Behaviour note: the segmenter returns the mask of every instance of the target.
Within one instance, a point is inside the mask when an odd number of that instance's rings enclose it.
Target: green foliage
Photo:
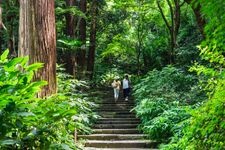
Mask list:
[[[138,101],[142,100],[145,96],[152,97],[160,97],[165,98],[167,102],[178,100],[183,103],[191,103],[196,101],[194,97],[194,96],[198,94],[198,90],[197,92],[195,88],[198,88],[194,86],[197,81],[196,77],[190,74],[184,75],[187,73],[179,69],[170,66],[168,67],[164,67],[161,71],[155,70],[149,72],[145,77],[145,78],[141,79],[137,85],[135,85],[135,92],[134,94],[137,100]],[[191,93],[187,95],[184,93],[188,92],[188,91],[192,91],[195,93]]]
[[[30,137],[34,135],[36,130],[35,125],[33,121],[37,119],[33,111],[29,110],[37,107],[39,99],[35,98],[35,95],[46,82],[43,81],[31,82],[32,76],[33,78],[34,71],[42,66],[38,64],[27,66],[28,58],[16,58],[12,60],[8,60],[7,56],[9,52],[8,50],[1,55],[0,60],[0,84],[1,88],[0,93],[0,118],[1,122],[0,129],[0,145],[1,149],[8,148],[13,149],[17,147],[22,149],[26,140]]]
[[[224,1],[220,0],[216,1],[216,2],[211,0],[205,1],[201,0],[196,4],[200,4],[202,8],[202,12],[204,16],[207,21],[205,28],[205,34],[206,38],[199,47],[202,58],[205,62],[204,64],[196,63],[191,69],[191,71],[196,71],[199,76],[206,76],[208,80],[204,90],[207,90],[208,94],[208,101],[198,109],[192,112],[192,117],[189,122],[189,125],[183,130],[184,136],[178,140],[171,143],[168,147],[176,149],[196,149],[200,150],[209,149],[225,149],[224,136],[224,95],[225,97],[224,86],[225,82],[224,77],[224,52],[225,48],[223,43],[224,43],[224,32],[223,28],[225,27],[224,19],[225,15],[223,10],[220,9],[224,6]]]
[[[97,106],[92,102],[92,98],[90,97],[88,97],[87,89],[91,89],[86,81],[80,81],[76,79],[75,80],[72,76],[62,72],[66,70],[62,68],[59,68],[58,79],[58,95],[62,96],[62,95],[66,97],[66,101],[71,101],[71,105],[72,103],[74,106],[73,110],[76,110],[76,113],[74,113],[73,118],[75,122],[75,127],[78,131],[79,132],[85,134],[83,133],[88,133],[91,131],[89,127],[90,127],[92,123],[98,116],[93,111]]]
[[[142,123],[140,127],[145,133],[149,135],[149,138],[157,140],[163,142],[168,142],[171,137],[178,134],[180,136],[180,132],[183,127],[182,122],[190,117],[189,109],[192,109],[188,106],[201,102],[204,97],[204,93],[199,92],[197,85],[198,80],[195,76],[188,74],[181,70],[174,67],[169,66],[164,68],[160,71],[156,70],[150,71],[145,77],[138,81],[134,87],[134,95],[137,101],[137,105],[134,110],[137,112],[137,116],[141,119]]]
[[[12,0],[8,0],[6,1],[2,1],[1,4],[2,4],[1,6],[3,10],[2,15],[2,20],[6,28],[6,30],[2,29],[0,31],[0,37],[1,41],[0,48],[0,52],[4,52],[2,51],[8,48],[8,47],[11,48],[13,47],[12,51],[9,51],[15,55],[16,49],[17,46],[18,48],[18,36],[19,30],[18,32],[19,26],[19,1]]]
[[[84,133],[90,132],[90,128],[88,127],[96,116],[91,110],[91,108],[96,106],[88,100],[87,95],[77,91],[82,91],[81,89],[87,88],[86,83],[80,82],[71,78],[67,75],[62,73],[58,74],[58,94],[47,98],[48,99],[42,99],[36,98],[36,94],[40,90],[42,86],[46,85],[46,81],[31,81],[36,70],[42,67],[42,64],[38,63],[30,65],[27,65],[28,61],[28,57],[22,58],[17,58],[10,60],[6,59],[9,52],[7,49],[0,57],[0,135],[0,149],[76,149],[73,138],[73,133],[75,129],[80,133],[86,132]]]
[[[183,129],[184,136],[178,140],[172,143],[165,148],[170,147],[174,149],[196,149],[200,150],[209,149],[223,149],[225,148],[224,137],[224,104],[224,95],[225,97],[224,90],[225,80],[223,79],[224,80],[220,80],[215,90],[215,92],[212,98],[205,104],[200,108],[192,112],[192,117],[189,122],[187,127]]]
[[[186,109],[180,106],[169,106],[172,107],[168,109],[163,111],[163,113],[149,121],[144,124],[143,130],[148,134],[150,138],[160,140],[166,139],[167,140],[169,136],[170,137],[174,135],[182,129],[179,129],[177,124],[181,123],[186,119],[190,117],[190,116]]]
[[[98,80],[100,80],[100,83],[105,86],[111,86],[111,84],[115,78],[117,78],[121,80],[123,77],[122,71],[121,73],[120,71],[116,69],[112,69],[112,70],[107,72],[101,76]]]
[[[64,52],[68,53],[72,53],[76,52],[81,45],[81,42],[72,38],[66,37],[68,38],[64,38],[57,40],[57,48],[63,52],[66,53]]]

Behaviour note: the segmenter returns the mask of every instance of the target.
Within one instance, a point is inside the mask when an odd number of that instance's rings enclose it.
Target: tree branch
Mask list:
[[[0,1],[0,30],[2,28],[6,30],[7,30],[7,29],[3,23],[2,20],[2,11],[1,4],[1,0]]]
[[[171,25],[170,27],[169,23],[166,18],[164,14],[161,6],[160,7],[160,3],[159,0],[157,0],[157,5],[161,14],[162,17],[166,25],[170,32],[171,32]]]
[[[172,21],[171,26],[171,30],[175,30],[174,29],[173,26],[174,28],[174,11],[171,3],[170,0],[166,0],[169,6],[170,10],[171,18],[171,23]],[[172,32],[173,32],[174,31],[172,31]]]
[[[180,5],[181,8],[186,2],[184,0]]]

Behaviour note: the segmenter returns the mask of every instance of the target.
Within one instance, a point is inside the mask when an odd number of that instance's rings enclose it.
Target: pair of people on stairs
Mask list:
[[[128,99],[130,92],[130,81],[128,75],[125,75],[125,76],[122,82],[123,92],[123,94],[125,101],[128,101]],[[119,79],[119,77],[116,77],[112,84],[112,86],[114,90],[114,96],[115,102],[118,100],[119,96],[119,94],[121,83]]]

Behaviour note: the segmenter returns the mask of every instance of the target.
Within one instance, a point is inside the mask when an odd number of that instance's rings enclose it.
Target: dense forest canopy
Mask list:
[[[132,94],[135,100],[135,106],[133,110],[141,120],[139,127],[149,138],[158,142],[160,149],[194,149],[198,150],[205,149],[225,149],[224,128],[224,106],[225,82],[224,78],[225,24],[225,0],[105,0],[0,0],[0,127],[0,149],[75,149],[80,146],[74,143],[73,132],[90,133],[92,124],[98,116],[93,112],[96,106],[95,100],[99,98],[92,95],[100,87],[108,88],[116,77],[123,78],[124,74],[128,74],[132,83]]]

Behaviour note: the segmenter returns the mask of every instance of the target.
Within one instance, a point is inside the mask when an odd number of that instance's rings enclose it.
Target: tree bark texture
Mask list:
[[[2,22],[2,12],[1,1],[0,3],[0,31],[3,27]]]
[[[29,56],[29,63],[31,64],[37,62],[44,63],[44,67],[38,71],[35,75],[34,80],[44,80],[48,82],[48,85],[44,87],[42,91],[38,95],[38,97],[44,97],[56,93],[56,38],[55,23],[54,0],[20,0],[20,12],[19,41],[19,56]]]
[[[95,59],[96,43],[96,34],[97,18],[97,0],[93,0],[91,6],[91,19],[92,17],[91,21],[90,34],[90,43],[88,55],[87,69],[90,79],[94,78],[93,77],[94,69]]]
[[[76,75],[77,64],[76,60],[76,56],[75,52],[70,50],[70,51],[65,52],[64,57],[63,55],[64,59],[65,67],[67,72],[75,77]],[[65,34],[71,38],[75,38],[75,16],[69,13],[68,12],[65,16],[66,20],[66,30]],[[68,8],[69,7],[75,6],[75,0],[66,0],[66,4]]]
[[[70,37],[74,37],[74,36],[75,30],[74,32],[75,28],[74,29],[75,25],[75,19],[74,15],[73,15],[69,13],[68,12],[65,16],[66,18],[66,34],[70,36]],[[75,0],[66,0],[66,6],[69,7],[75,6]]]
[[[204,28],[206,24],[206,22],[205,17],[204,19],[201,13],[201,5],[199,3],[198,4],[196,0],[185,0],[186,3],[190,4],[194,12],[198,26],[201,34],[202,34],[203,38],[205,38]]]
[[[177,46],[177,36],[179,32],[180,24],[181,6],[184,4],[180,4],[180,0],[173,0],[173,4],[169,1],[171,0],[166,0],[170,10],[171,24],[169,22],[166,18],[166,17],[160,4],[160,2],[161,1],[157,0],[157,5],[159,9],[161,15],[165,23],[167,28],[168,28],[170,35],[170,46],[169,59],[169,63],[171,64],[175,63],[175,49]]]
[[[0,0],[0,55],[2,52],[2,39],[3,41],[2,36],[2,9],[1,4],[2,6],[2,0]]]
[[[81,41],[82,45],[80,49],[78,50],[77,61],[78,61],[77,63],[79,68],[78,69],[79,73],[82,73],[79,75],[83,76],[84,75],[83,72],[85,70],[86,58],[86,22],[85,18],[81,18],[79,26],[79,40]],[[85,0],[81,0],[79,3],[79,7],[81,11],[85,14],[87,9],[87,1]]]
[[[0,0],[0,30],[5,29],[3,30],[7,30],[2,20],[2,14],[3,10],[1,4],[2,6],[2,0]]]

